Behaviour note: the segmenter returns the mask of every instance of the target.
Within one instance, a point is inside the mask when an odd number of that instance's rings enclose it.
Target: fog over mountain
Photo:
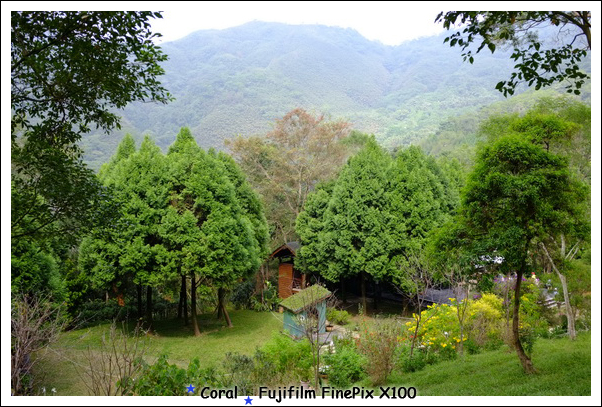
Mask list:
[[[350,121],[355,129],[376,135],[377,140],[386,147],[394,147],[419,141],[435,133],[442,122],[451,117],[476,111],[482,107],[504,99],[494,88],[497,82],[507,78],[514,64],[507,51],[480,52],[473,65],[463,63],[459,48],[452,48],[442,42],[447,34],[414,40],[397,46],[389,46],[366,39],[354,30],[316,25],[289,25],[278,23],[251,22],[238,27],[221,30],[203,30],[162,46],[169,59],[164,65],[165,73],[161,81],[177,100],[165,105],[134,103],[123,111],[122,129],[109,135],[93,134],[84,137],[85,159],[95,169],[110,157],[124,134],[129,131],[137,140],[150,133],[164,150],[172,142],[181,126],[188,126],[202,147],[224,149],[224,140],[238,135],[247,136],[268,132],[274,120],[296,107]]]

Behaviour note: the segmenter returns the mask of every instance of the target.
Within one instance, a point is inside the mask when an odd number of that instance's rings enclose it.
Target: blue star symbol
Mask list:
[[[188,391],[188,393],[194,392],[194,388],[195,388],[192,384],[190,385],[187,387],[186,387]]]
[[[249,395],[245,400],[244,398],[245,402],[245,405],[250,404],[248,405],[252,405],[252,400]]]

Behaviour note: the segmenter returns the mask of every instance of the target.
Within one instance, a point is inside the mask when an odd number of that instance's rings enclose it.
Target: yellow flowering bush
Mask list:
[[[485,294],[480,298],[470,302],[469,315],[467,322],[467,329],[469,338],[479,346],[483,346],[488,342],[493,341],[497,343],[501,340],[504,327],[504,316],[502,312],[503,308],[502,306],[503,300],[494,294]]]
[[[421,319],[417,333],[416,328],[418,321],[417,315],[414,313],[414,320],[406,323],[406,335],[403,339],[411,343],[416,333],[416,347],[420,349],[426,349],[430,351],[440,351],[446,349],[455,349],[459,338],[459,329],[457,321],[455,306],[447,304],[433,304],[421,312]]]
[[[504,319],[502,303],[502,299],[494,294],[485,294],[480,298],[473,300],[468,300],[468,307],[464,327],[464,332],[461,338],[457,312],[457,304],[455,299],[450,299],[451,304],[433,304],[421,312],[419,328],[416,332],[418,316],[414,313],[414,320],[406,323],[405,335],[400,338],[410,344],[416,334],[416,348],[430,352],[448,353],[456,350],[460,341],[468,341],[479,347],[484,346],[488,343],[500,344],[504,327]]]

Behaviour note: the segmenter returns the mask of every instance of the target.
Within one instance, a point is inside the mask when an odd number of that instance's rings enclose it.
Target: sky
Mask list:
[[[347,28],[353,28],[369,40],[379,41],[387,45],[398,45],[403,42],[422,36],[430,36],[443,32],[442,25],[433,23],[440,9],[427,3],[421,3],[418,11],[418,3],[406,2],[261,2],[168,2],[161,18],[153,21],[153,29],[163,35],[162,42],[174,41],[200,29],[222,29],[237,26],[250,21],[280,22],[291,24],[317,24]]]
[[[3,1],[3,22],[6,17],[5,10],[113,10],[120,8],[127,10],[143,10],[163,11],[163,19],[152,20],[153,30],[163,35],[159,43],[177,40],[195,31],[206,29],[221,29],[233,27],[252,21],[277,22],[292,24],[317,24],[347,28],[353,28],[366,38],[388,45],[398,45],[403,42],[424,36],[436,35],[444,31],[442,24],[433,22],[440,11],[452,9],[469,10],[475,8],[475,2],[415,1],[218,1],[150,1],[146,2],[124,1],[118,2],[96,1]],[[541,8],[541,2],[526,2],[479,2],[479,8],[491,10],[536,10]],[[552,2],[546,2],[546,7],[553,9],[599,9],[599,2]]]

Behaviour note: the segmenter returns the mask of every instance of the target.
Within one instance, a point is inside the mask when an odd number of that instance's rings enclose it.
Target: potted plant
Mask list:
[[[324,366],[320,366],[319,369],[320,378],[325,379],[329,378],[328,377],[328,372],[329,366],[327,365],[322,365]]]

